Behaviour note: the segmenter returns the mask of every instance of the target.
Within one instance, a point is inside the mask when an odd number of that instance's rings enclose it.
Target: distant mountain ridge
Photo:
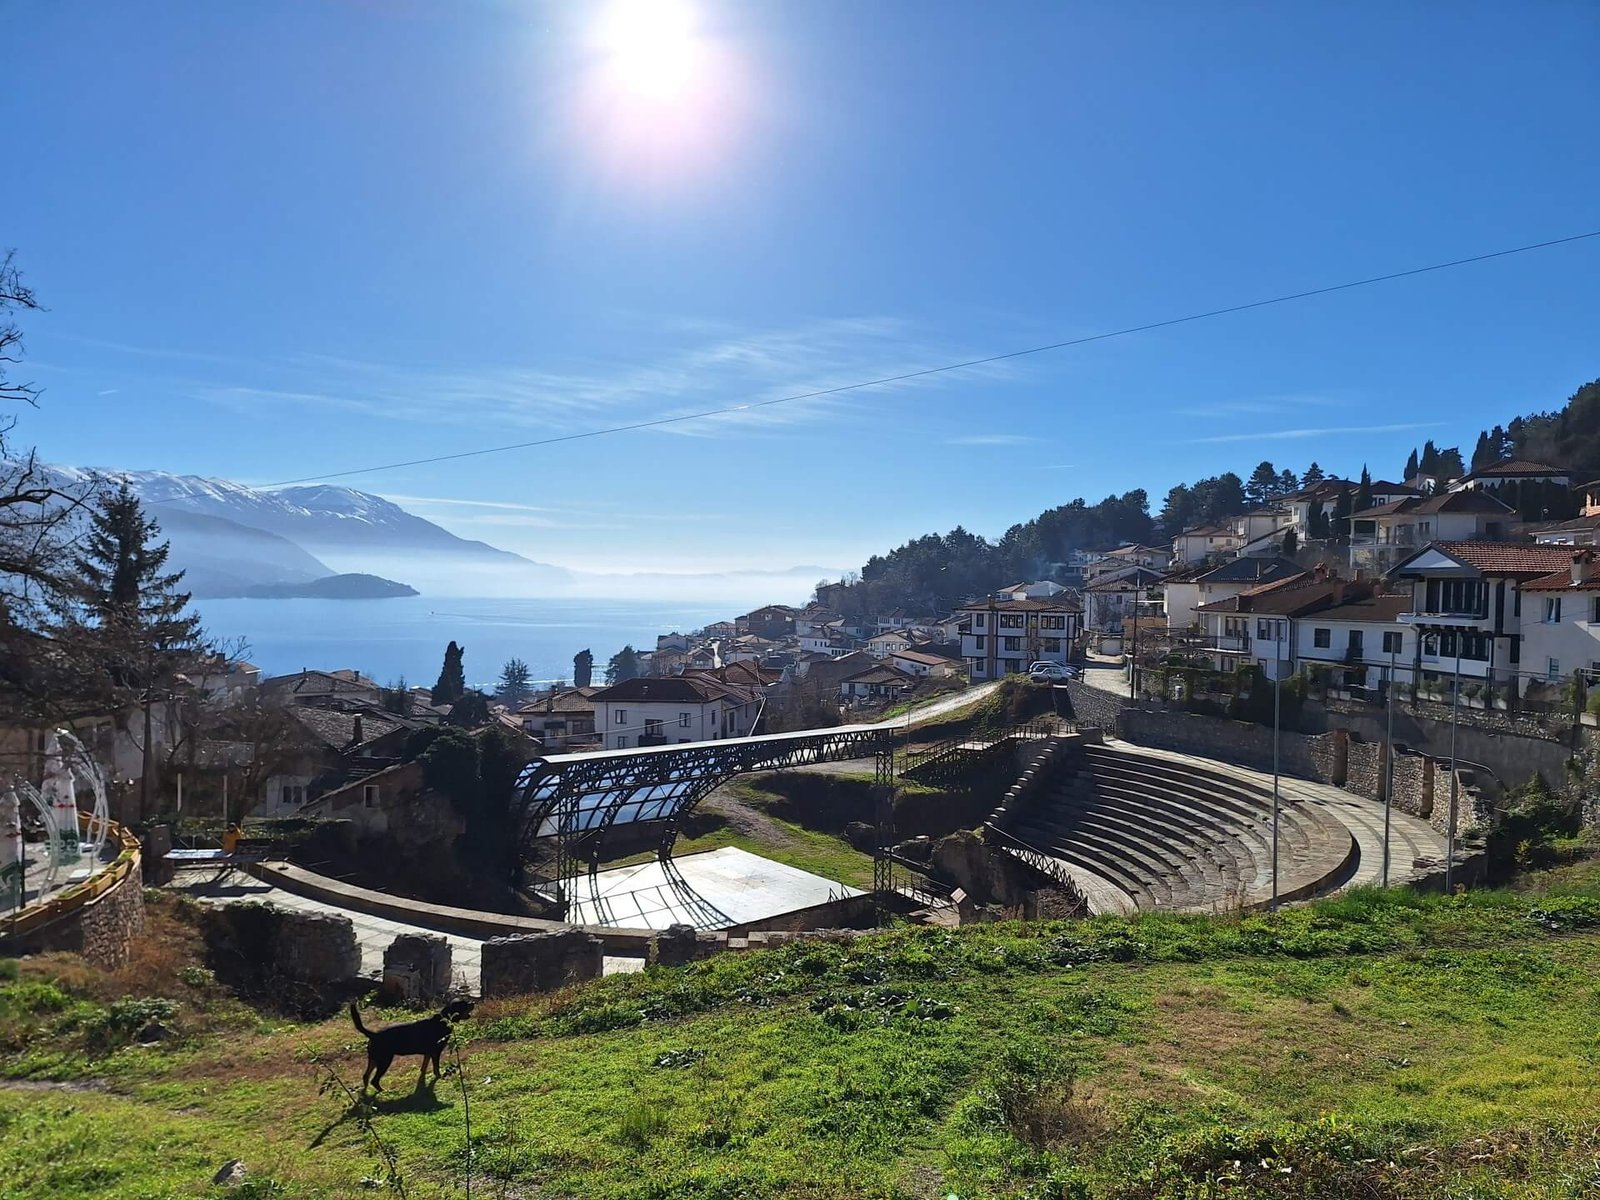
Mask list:
[[[172,565],[186,571],[185,585],[200,597],[314,595],[382,596],[415,593],[411,587],[383,577],[390,574],[448,576],[452,571],[491,568],[513,569],[524,586],[560,588],[572,581],[567,571],[457,535],[379,496],[340,486],[319,485],[263,490],[221,479],[159,471],[105,470],[53,465],[44,468],[54,485],[73,492],[100,480],[126,482],[160,524],[172,543]],[[347,582],[305,591],[305,586],[337,576]]]

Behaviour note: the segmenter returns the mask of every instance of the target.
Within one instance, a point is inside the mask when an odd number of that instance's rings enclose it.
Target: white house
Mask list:
[[[1165,580],[1162,585],[1168,626],[1171,630],[1197,629],[1201,623],[1196,613],[1200,606],[1219,602],[1247,590],[1302,574],[1302,568],[1291,560],[1283,558],[1241,557],[1204,570],[1182,572]]]
[[[708,741],[749,735],[762,706],[760,689],[736,686],[706,676],[680,676],[671,678],[636,678],[599,690],[590,698],[594,706],[596,731],[604,740],[605,749],[623,749],[680,742]]]
[[[518,708],[514,716],[522,731],[539,742],[546,751],[564,750],[572,745],[596,741],[594,693],[599,689],[586,687],[551,692]]]
[[[876,659],[886,659],[896,652],[908,649],[916,642],[907,631],[897,628],[889,628],[868,638],[865,644],[869,653]]]
[[[911,676],[936,679],[949,678],[959,674],[962,669],[962,663],[944,656],[915,649],[908,649],[891,654],[889,661],[897,669]]]
[[[1582,550],[1572,555],[1569,568],[1523,583],[1524,603],[1522,625],[1524,670],[1541,676],[1546,682],[1558,682],[1581,670],[1586,672],[1591,683],[1600,679],[1600,573],[1595,570],[1596,556],[1594,550]]]
[[[1136,605],[1142,606],[1147,602],[1159,599],[1159,585],[1164,578],[1163,573],[1134,565],[1112,575],[1103,576],[1083,589],[1084,618],[1087,627],[1101,633],[1120,633],[1125,618],[1135,614]]]
[[[915,678],[888,665],[879,665],[843,679],[838,686],[841,699],[861,701],[878,700],[893,700],[915,687],[917,682]]]
[[[961,638],[961,654],[967,665],[969,678],[975,681],[995,679],[1025,670],[1033,661],[1067,662],[1075,639],[1081,628],[1082,613],[1076,601],[1065,595],[1047,599],[1014,599],[993,597],[964,605],[957,611],[969,620]]]
[[[1236,554],[1250,556],[1272,556],[1278,554],[1282,547],[1283,535],[1292,525],[1292,516],[1288,508],[1275,504],[1243,514],[1232,519],[1233,530],[1238,542]]]
[[[1413,587],[1412,611],[1396,619],[1413,627],[1417,635],[1415,661],[1423,681],[1461,675],[1489,683],[1516,686],[1516,678],[1526,670],[1522,642],[1528,619],[1522,585],[1570,568],[1573,552],[1566,547],[1519,543],[1465,540],[1438,542],[1416,552],[1393,568],[1390,578]]]
[[[1240,538],[1235,533],[1231,523],[1197,526],[1180,532],[1173,538],[1173,562],[1180,564],[1194,564],[1235,554],[1241,543]]]
[[[1399,617],[1411,611],[1411,594],[1364,593],[1357,591],[1329,607],[1301,617],[1294,622],[1294,657],[1301,668],[1320,665],[1329,669],[1333,686],[1346,690],[1357,689],[1378,693],[1387,678],[1406,686],[1413,681],[1416,633],[1412,627],[1398,623]]]
[[[1441,492],[1377,505],[1351,515],[1350,561],[1352,568],[1365,568],[1380,572],[1387,571],[1402,559],[1432,542],[1503,538],[1517,513],[1487,490]]]
[[[997,590],[992,594],[997,597],[1014,600],[1043,600],[1062,596],[1069,591],[1066,587],[1053,581],[1045,580],[1031,583],[1017,583]]]

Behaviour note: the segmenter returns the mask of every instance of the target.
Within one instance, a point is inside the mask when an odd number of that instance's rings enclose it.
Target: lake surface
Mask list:
[[[453,639],[464,646],[466,676],[470,685],[492,688],[506,660],[517,656],[529,664],[534,680],[571,679],[573,655],[587,647],[595,655],[597,683],[609,658],[625,644],[653,651],[657,633],[686,632],[718,620],[730,620],[745,609],[717,602],[557,599],[469,599],[420,596],[374,600],[280,600],[212,599],[193,602],[209,633],[220,638],[245,638],[249,645],[245,656],[269,677],[309,669],[354,668],[383,684],[403,677],[411,685],[431,686],[438,677],[446,644]]]

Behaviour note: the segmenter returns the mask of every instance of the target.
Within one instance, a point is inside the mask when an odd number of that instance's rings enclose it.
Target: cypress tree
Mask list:
[[[447,646],[439,678],[431,691],[431,700],[434,705],[451,704],[462,697],[466,690],[464,674],[464,648],[452,640]]]
[[[1413,448],[1406,462],[1403,479],[1402,482],[1408,481],[1419,473],[1419,459],[1417,451]]]
[[[590,649],[586,648],[575,654],[573,662],[573,676],[574,686],[578,688],[591,687],[594,662],[594,657]]]
[[[1353,511],[1358,512],[1364,511],[1372,506],[1372,494],[1370,472],[1364,463],[1362,470],[1354,503]]]

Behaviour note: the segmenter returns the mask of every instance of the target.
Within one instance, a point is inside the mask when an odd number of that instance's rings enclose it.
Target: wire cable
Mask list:
[[[277,487],[329,480],[502,453],[678,424],[898,383],[1132,335],[1450,269],[1599,237],[1600,229],[1564,237],[1272,297],[1031,347],[859,382],[719,408],[656,418],[557,436],[283,480],[262,486]]]

